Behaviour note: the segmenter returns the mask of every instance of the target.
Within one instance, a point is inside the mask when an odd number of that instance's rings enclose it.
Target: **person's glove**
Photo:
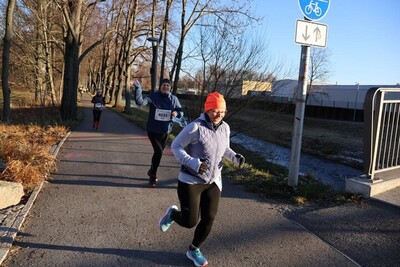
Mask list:
[[[140,85],[139,81],[136,81],[132,83],[135,88],[139,88],[140,86]]]
[[[199,168],[198,173],[201,175],[205,173],[208,169],[208,167],[206,163],[205,161],[204,163],[203,159]]]
[[[245,161],[245,160],[244,156],[240,154],[236,154],[235,156],[238,160],[239,165],[238,163],[239,168],[243,168]]]

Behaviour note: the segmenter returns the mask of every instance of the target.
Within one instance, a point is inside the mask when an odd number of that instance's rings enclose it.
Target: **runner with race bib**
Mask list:
[[[152,158],[151,166],[147,173],[149,177],[149,183],[150,187],[155,187],[157,182],[157,171],[162,157],[162,153],[167,143],[168,137],[172,129],[172,118],[180,118],[184,115],[179,101],[177,97],[171,94],[171,82],[167,79],[163,79],[159,90],[147,97],[142,97],[142,87],[138,81],[130,81],[135,88],[135,101],[138,106],[144,106],[149,105],[149,114],[147,124],[147,133],[153,147],[154,152]]]
[[[93,122],[92,127],[98,131],[99,129],[100,122],[100,118],[102,113],[102,110],[105,105],[105,99],[102,95],[102,91],[101,90],[97,90],[96,95],[93,96],[91,102],[92,103],[94,104],[93,109]]]

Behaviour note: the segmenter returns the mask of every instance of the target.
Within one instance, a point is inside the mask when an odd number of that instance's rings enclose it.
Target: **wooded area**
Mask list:
[[[201,93],[199,99],[199,110],[206,92],[213,91],[223,84],[234,88],[241,80],[274,81],[283,68],[266,55],[266,44],[262,37],[257,40],[249,37],[248,31],[254,23],[258,23],[261,18],[255,17],[250,9],[250,1],[180,0],[0,0],[0,11],[5,14],[0,30],[4,37],[1,47],[3,55],[2,64],[2,78],[3,100],[2,121],[7,122],[10,117],[10,100],[14,88],[34,93],[34,105],[44,106],[48,105],[59,106],[62,120],[76,120],[77,113],[78,88],[86,88],[91,92],[101,88],[108,102],[115,106],[121,105],[123,93],[129,93],[130,79],[138,79],[146,89],[150,87],[150,70],[154,46],[158,51],[158,80],[169,78],[173,83],[173,94],[177,93],[178,88],[199,88]],[[156,38],[156,42],[147,41],[149,37]],[[226,97],[230,96],[225,87]]]

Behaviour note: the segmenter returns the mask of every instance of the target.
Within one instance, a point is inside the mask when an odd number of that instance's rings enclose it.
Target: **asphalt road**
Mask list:
[[[146,173],[150,165],[152,150],[145,132],[108,109],[103,112],[100,132],[93,131],[91,127],[91,112],[89,98],[85,95],[83,103],[85,107],[85,119],[66,141],[59,154],[58,170],[43,187],[23,226],[2,266],[184,266],[192,266],[192,262],[185,257],[185,252],[191,241],[194,229],[185,229],[174,224],[165,234],[158,229],[158,221],[169,204],[178,204],[176,189],[179,165],[167,147],[159,171],[159,183],[157,188],[148,188]],[[236,186],[229,181],[225,181],[219,210],[212,232],[201,250],[212,266],[395,266],[400,264],[400,209],[374,201],[367,201],[362,204],[351,204],[328,208],[306,209],[294,209],[269,200],[262,200]]]

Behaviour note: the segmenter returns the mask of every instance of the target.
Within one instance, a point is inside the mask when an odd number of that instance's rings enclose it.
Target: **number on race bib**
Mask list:
[[[156,109],[155,114],[155,120],[162,121],[169,121],[171,117],[171,111],[169,110]]]

